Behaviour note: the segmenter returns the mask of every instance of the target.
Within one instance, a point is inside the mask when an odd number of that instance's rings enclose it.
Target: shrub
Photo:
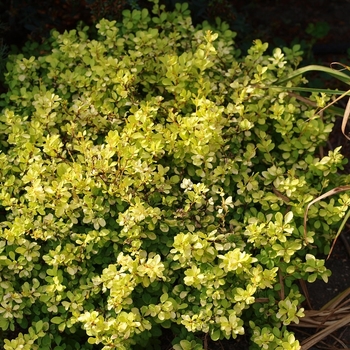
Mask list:
[[[163,329],[172,331],[174,349],[202,349],[202,335],[207,334],[214,340],[235,338],[245,333],[251,334],[252,348],[298,349],[300,345],[286,326],[303,316],[302,298],[296,280],[327,279],[330,273],[316,255],[329,247],[336,225],[348,207],[349,197],[344,193],[329,203],[322,201],[310,208],[307,238],[302,234],[304,206],[324,190],[341,183],[337,170],[344,162],[339,148],[320,158],[315,154],[332,129],[331,117],[326,114],[321,118],[308,106],[274,83],[292,73],[300,59],[298,47],[266,53],[268,45],[256,40],[245,57],[234,46],[234,33],[218,20],[215,29],[206,24],[193,28],[186,4],[177,5],[175,12],[166,12],[154,1],[153,15],[146,10],[125,11],[122,23],[101,19],[95,39],[90,38],[85,27],[60,34],[53,30],[48,49],[38,50],[37,45],[29,44],[21,55],[8,57],[6,78],[9,91],[1,96],[1,163],[0,326],[4,349],[111,349],[156,348]],[[284,84],[291,87],[303,84],[303,78],[298,77]],[[321,106],[326,97],[314,94],[312,98]]]

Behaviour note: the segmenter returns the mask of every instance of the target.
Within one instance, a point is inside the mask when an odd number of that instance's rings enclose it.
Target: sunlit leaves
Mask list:
[[[163,328],[174,329],[179,336],[173,349],[202,349],[198,332],[204,332],[214,340],[234,338],[246,332],[245,326],[254,314],[252,341],[262,348],[298,349],[298,342],[282,327],[302,318],[301,297],[295,290],[294,280],[328,279],[329,272],[302,241],[301,219],[305,205],[332,183],[343,181],[336,174],[345,162],[338,148],[324,156],[316,157],[313,152],[327,139],[332,127],[326,112],[321,120],[311,107],[275,86],[276,81],[290,75],[300,58],[300,47],[273,50],[272,56],[266,55],[267,44],[256,40],[244,58],[234,44],[235,33],[218,19],[216,29],[207,23],[194,28],[186,4],[176,4],[174,12],[167,12],[154,0],[153,17],[148,10],[125,11],[122,22],[102,20],[98,23],[96,37],[90,40],[87,27],[60,33],[53,30],[50,45],[39,57],[10,56],[6,78],[10,90],[1,96],[0,129],[1,234],[0,247],[0,327],[7,338],[3,348],[10,350],[28,345],[32,349],[78,347],[81,336],[89,335],[84,350],[100,346],[128,350],[141,345],[147,347]],[[310,208],[309,221],[316,232],[308,231],[308,239],[322,249],[329,243],[333,228],[345,214],[350,203],[348,196],[344,194],[337,199],[322,201]],[[324,95],[314,95],[319,106],[325,102]],[[294,79],[288,86],[301,82]],[[22,328],[26,334],[14,332]]]

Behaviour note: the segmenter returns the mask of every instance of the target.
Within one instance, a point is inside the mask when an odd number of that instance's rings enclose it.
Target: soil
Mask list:
[[[316,54],[329,54],[333,55],[344,54],[350,46],[350,27],[349,23],[350,5],[350,0],[344,0],[331,1],[327,0],[310,0],[306,1],[298,0],[257,0],[253,1],[241,0],[236,0],[231,2],[233,6],[236,16],[232,24],[239,34],[239,36],[249,43],[250,39],[261,39],[269,43],[273,46],[279,45],[283,43],[289,45],[294,42],[309,41],[314,36],[319,36],[315,48]],[[314,35],[307,33],[307,29],[311,24],[319,28]],[[329,27],[329,31],[325,34],[327,23]]]

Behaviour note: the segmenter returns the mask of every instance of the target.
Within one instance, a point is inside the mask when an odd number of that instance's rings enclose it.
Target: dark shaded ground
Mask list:
[[[335,1],[325,0],[309,0],[305,1],[299,0],[259,0],[255,1],[233,0],[231,2],[236,12],[235,27],[244,41],[249,43],[252,39],[260,38],[274,45],[287,44],[304,40],[309,41],[314,37],[322,37],[326,30],[326,26],[323,22],[329,23],[329,32],[322,39],[317,40],[317,44],[315,49],[318,54],[334,54],[345,53],[350,45],[350,27],[349,23],[350,7],[350,0],[339,0]],[[308,33],[308,27],[313,24],[318,29]]]

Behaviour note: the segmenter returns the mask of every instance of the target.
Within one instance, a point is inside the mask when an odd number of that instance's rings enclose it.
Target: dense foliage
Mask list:
[[[100,20],[95,38],[89,38],[87,27],[59,34],[53,30],[48,49],[30,43],[22,54],[8,58],[6,77],[8,92],[1,96],[0,131],[1,230],[0,243],[0,331],[4,349],[87,349],[118,349],[157,348],[163,329],[171,329],[174,350],[203,348],[202,340],[205,333],[214,340],[235,338],[245,333],[251,334],[252,349],[298,349],[300,345],[286,326],[303,316],[302,299],[296,281],[328,277],[330,273],[316,256],[329,246],[333,233],[332,227],[345,215],[350,199],[345,193],[327,203],[323,201],[310,208],[308,234],[305,238],[302,224],[305,205],[329,187],[341,183],[342,178],[336,175],[343,162],[339,148],[320,158],[315,155],[319,145],[324,144],[332,128],[330,117],[321,116],[282,87],[274,86],[278,80],[289,75],[300,61],[300,49],[275,49],[270,56],[266,54],[268,46],[257,39],[244,58],[234,46],[235,33],[218,20],[216,29],[206,24],[193,28],[186,4],[177,5],[175,12],[166,12],[155,3],[152,15],[146,10],[124,11],[122,22]],[[325,104],[325,95],[312,95],[315,105]],[[303,84],[303,77],[286,83],[290,87]]]

